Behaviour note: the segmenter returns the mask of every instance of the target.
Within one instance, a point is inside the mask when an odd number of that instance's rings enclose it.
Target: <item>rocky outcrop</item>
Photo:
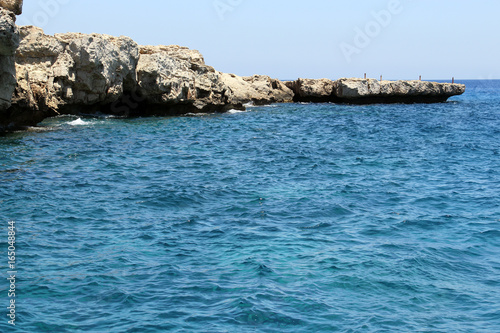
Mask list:
[[[205,65],[204,57],[202,55],[198,50],[192,50],[186,47],[175,45],[169,45],[167,46],[162,45],[158,46],[141,46],[140,51],[141,54],[148,55],[162,53],[170,57],[179,59],[187,61],[191,63],[201,65]]]
[[[140,56],[136,71],[138,79],[137,92],[134,98],[137,105],[144,105],[140,109],[141,115],[148,114],[176,114],[192,112],[223,111],[227,106],[226,88],[220,79],[220,74],[212,67],[205,65],[204,60],[199,52],[176,46],[160,46],[156,47],[146,46],[140,46]]]
[[[0,114],[10,106],[12,94],[16,85],[15,74],[14,54],[19,44],[19,34],[15,22],[16,16],[10,11],[0,8]]]
[[[465,85],[422,81],[380,81],[373,79],[344,79],[346,78],[335,81],[336,90],[335,94],[338,100],[344,102],[357,104],[378,103],[429,103],[444,102],[453,96],[465,93]]]
[[[137,44],[127,37],[116,37],[94,34],[90,35],[69,33],[52,36],[45,35],[41,29],[33,26],[28,26],[20,28],[21,42],[16,54],[16,69],[17,85],[12,100],[11,117],[16,125],[33,125],[47,117],[67,113],[90,113],[107,110],[102,109],[121,98],[127,88],[133,88],[136,84],[135,68],[137,63],[139,53]]]
[[[22,14],[22,12],[23,0],[0,0],[0,8],[3,8],[12,12],[16,15],[18,15]]]
[[[41,28],[27,26],[20,29],[21,42],[16,54],[17,83],[10,112],[11,122],[19,126],[34,125],[47,117],[62,114],[82,114],[103,113],[124,116],[173,115],[191,112],[224,111],[233,107],[226,94],[228,89],[221,79],[221,74],[205,64],[202,55],[197,51],[177,46],[140,46],[128,37],[118,37],[96,34],[69,33],[52,36],[45,35]]]
[[[284,83],[294,92],[294,101],[299,102],[328,102],[332,100],[335,88],[335,84],[333,81],[326,79],[299,79],[295,81],[288,81]]]
[[[336,81],[325,79],[316,80],[300,79],[296,81],[285,82],[295,93],[294,101],[309,102],[326,102],[359,104],[384,103],[429,103],[444,102],[453,96],[460,95],[465,92],[465,85],[422,81],[380,81],[373,79],[342,78]]]
[[[237,105],[242,105],[248,103],[252,103],[256,105],[260,105],[276,103],[285,103],[293,101],[294,92],[282,82],[276,79],[273,79],[268,76],[256,75],[249,77],[242,77],[232,74],[220,73],[222,82],[227,88],[228,102]]]
[[[16,86],[9,114],[11,127],[34,125],[47,117],[63,114],[82,114],[102,113],[126,116],[174,115],[189,113],[225,111],[232,108],[243,109],[243,104],[249,102],[260,104],[293,101],[293,92],[280,81],[266,76],[241,77],[221,73],[206,65],[200,52],[179,46],[139,46],[129,38],[95,34],[68,33],[51,36],[45,35],[42,29],[32,26],[20,28],[21,41],[16,53]]]
[[[0,132],[36,124],[47,117],[63,114],[92,114],[99,113],[127,116],[174,115],[203,112],[222,112],[232,109],[244,109],[247,102],[257,105],[297,101],[350,103],[441,102],[451,96],[463,93],[466,88],[462,85],[455,85],[416,81],[399,81],[393,82],[361,79],[319,80],[299,79],[295,81],[284,82],[261,75],[246,77],[222,73],[205,64],[204,58],[198,51],[174,45],[166,46],[140,46],[128,37],[116,37],[99,34],[68,33],[51,36],[45,35],[42,29],[31,26],[17,28],[14,23],[15,15],[10,11],[0,8],[0,70],[2,74],[0,84]],[[15,10],[21,1],[2,1]]]

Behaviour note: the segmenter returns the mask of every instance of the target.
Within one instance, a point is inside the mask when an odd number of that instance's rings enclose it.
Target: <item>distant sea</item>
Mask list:
[[[286,104],[250,108],[246,111],[181,117],[132,119],[60,117],[44,121],[39,128],[0,137],[0,211],[1,231],[0,332],[144,332],[500,332],[500,81],[467,81],[467,93],[442,104],[418,105],[386,105]],[[16,327],[8,326],[7,236],[9,220],[16,224]]]

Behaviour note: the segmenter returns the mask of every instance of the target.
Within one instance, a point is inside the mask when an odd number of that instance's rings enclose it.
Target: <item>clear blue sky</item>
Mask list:
[[[220,71],[241,75],[264,74],[283,79],[293,79],[299,77],[319,78],[360,77],[366,72],[371,77],[378,78],[382,73],[386,79],[412,79],[422,75],[424,79],[447,79],[453,76],[459,79],[500,79],[500,0],[353,0],[347,1],[325,0],[147,0],[140,1],[114,0],[30,0],[24,2],[24,14],[18,18],[18,25],[32,24],[41,26],[47,34],[62,32],[104,33],[130,36],[140,44],[177,44],[200,50],[208,64]]]

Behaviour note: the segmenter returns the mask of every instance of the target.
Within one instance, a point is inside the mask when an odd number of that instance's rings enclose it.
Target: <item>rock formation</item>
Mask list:
[[[223,112],[233,108],[244,109],[244,105],[249,102],[257,105],[297,101],[349,103],[441,102],[454,95],[463,94],[466,86],[416,81],[399,81],[395,82],[366,79],[315,80],[303,79],[287,82],[260,75],[245,77],[219,72],[206,64],[200,52],[179,46],[140,46],[128,37],[116,37],[99,34],[68,33],[51,36],[45,35],[42,29],[31,26],[16,28],[14,15],[22,12],[22,0],[0,0],[0,132],[37,124],[45,118],[61,114],[91,114],[100,113],[124,116],[173,115],[201,112]]]
[[[333,81],[326,79],[319,79],[315,80],[311,79],[297,79],[299,80],[284,82],[294,93],[294,101],[299,102],[328,102],[332,101],[333,96],[335,87],[335,83]]]
[[[23,0],[0,0],[0,8],[3,8],[12,12],[16,15],[21,15],[22,13]]]
[[[15,71],[14,55],[19,43],[19,33],[15,23],[16,18],[13,12],[2,8],[0,8],[0,119],[5,117],[5,110],[10,107],[12,94],[16,86]],[[0,5],[4,5],[2,1]]]
[[[219,73],[212,67],[205,65],[203,57],[199,52],[176,46],[163,46],[157,47],[141,46],[138,64],[136,69],[138,80],[136,89],[135,100],[136,104],[144,106],[140,108],[141,114],[176,114],[190,112],[223,111],[227,106],[226,88],[221,82]]]
[[[31,26],[20,28],[21,42],[16,54],[17,85],[13,99],[13,107],[20,118],[24,114],[28,117],[26,121],[35,114],[36,120],[52,115],[64,113],[91,113],[98,112],[103,105],[108,105],[118,100],[127,89],[133,89],[137,83],[135,71],[139,52],[137,44],[129,38],[95,34],[89,35],[75,33],[59,34],[52,36],[45,35],[41,29]]]
[[[337,101],[356,104],[381,103],[429,103],[444,102],[452,96],[464,94],[465,90],[465,85],[422,81],[380,81],[373,79],[345,79],[340,79],[335,82],[335,94]]]
[[[292,102],[294,95],[292,90],[287,87],[284,83],[276,79],[273,79],[268,76],[256,75],[249,77],[242,77],[232,74],[220,73],[222,81],[228,90],[228,103],[241,105],[250,102],[256,105],[262,105],[276,103],[283,103]]]
[[[325,79],[314,80],[306,79],[299,79],[295,81],[286,82],[286,85],[292,89],[295,95],[294,101],[307,102],[326,102],[360,104],[383,103],[428,103],[443,102],[452,96],[464,94],[466,85],[420,81],[380,81],[373,79],[342,78],[336,81]]]
[[[231,108],[244,109],[244,103],[267,104],[277,102],[292,102],[293,92],[280,81],[266,76],[241,77],[221,73],[206,65],[202,56],[198,51],[178,46],[140,46],[127,37],[116,37],[98,34],[69,33],[52,36],[45,35],[42,29],[32,26],[20,27],[21,41],[16,53],[16,86],[9,114],[9,124],[18,126],[34,125],[47,117],[63,114],[82,114],[103,113],[125,116],[172,115],[189,113],[226,111]]]

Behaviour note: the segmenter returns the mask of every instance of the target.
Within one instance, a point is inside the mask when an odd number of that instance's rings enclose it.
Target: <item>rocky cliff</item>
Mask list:
[[[206,64],[200,52],[179,46],[141,46],[129,38],[97,34],[66,33],[49,36],[35,26],[15,27],[15,17],[22,12],[22,0],[0,0],[0,132],[35,125],[45,118],[62,114],[91,114],[100,113],[124,116],[173,115],[201,112],[223,112],[229,109],[244,109],[246,102],[258,105],[298,101],[352,103],[441,102],[454,95],[463,94],[465,86],[417,81],[385,81],[353,79],[342,79],[335,81],[324,79],[318,80],[300,79],[286,83],[263,75],[244,77],[219,72]]]
[[[19,33],[15,23],[16,18],[14,13],[3,8],[0,8],[0,120],[4,112],[10,107],[12,94],[16,86],[14,54],[19,44]]]
[[[8,121],[0,125],[13,129],[28,125],[34,125],[47,117],[63,114],[86,114],[103,113],[124,116],[173,115],[201,112],[222,112],[231,109],[243,109],[245,103],[267,104],[277,102],[292,102],[293,92],[280,81],[266,76],[240,77],[219,72],[205,64],[203,57],[198,51],[178,46],[140,46],[128,37],[115,37],[106,35],[71,33],[48,36],[38,27],[26,26],[19,29],[20,43],[15,54],[15,79],[11,80],[15,90],[12,96],[12,105],[8,111]]]

